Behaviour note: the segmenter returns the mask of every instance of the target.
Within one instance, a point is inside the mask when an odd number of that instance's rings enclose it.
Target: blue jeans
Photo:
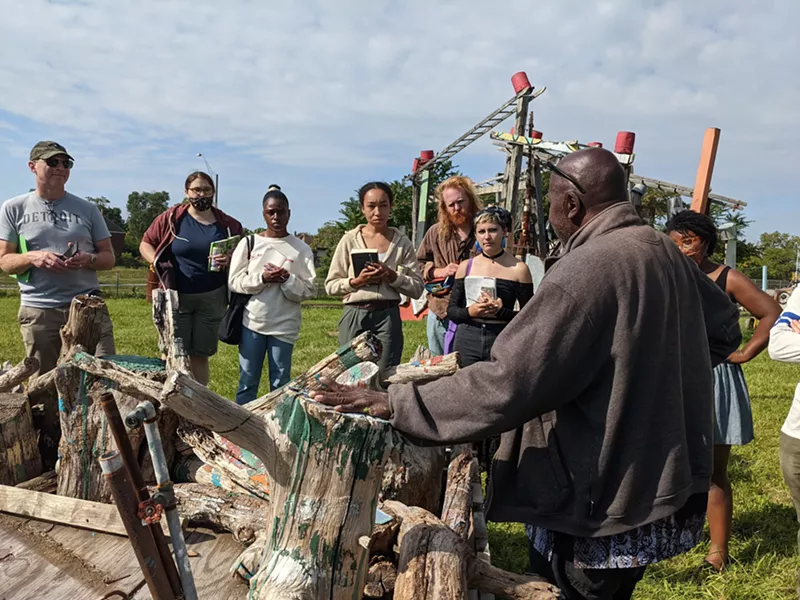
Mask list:
[[[254,400],[257,396],[265,358],[268,358],[268,364],[270,384],[270,392],[288,383],[290,378],[293,348],[293,344],[282,341],[272,336],[267,336],[256,333],[243,326],[241,340],[239,346],[239,360],[240,374],[239,383],[236,395],[236,402],[242,405]]]
[[[440,319],[436,314],[429,310],[427,320],[427,330],[428,348],[433,356],[440,356],[444,354],[444,340],[448,322],[449,321]]]

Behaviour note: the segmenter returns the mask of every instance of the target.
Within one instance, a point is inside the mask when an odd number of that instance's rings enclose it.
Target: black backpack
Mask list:
[[[241,339],[243,324],[243,317],[246,306],[252,295],[248,294],[242,294],[231,291],[227,310],[220,324],[218,334],[219,340],[227,344],[239,346]],[[249,261],[254,243],[254,236],[250,235],[246,237],[247,247],[247,260]]]

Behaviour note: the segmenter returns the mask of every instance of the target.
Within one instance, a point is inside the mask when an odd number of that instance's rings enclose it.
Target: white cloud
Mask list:
[[[538,127],[553,139],[600,139],[610,146],[618,129],[637,130],[638,171],[691,186],[704,127],[719,126],[723,131],[714,190],[759,204],[758,194],[777,197],[794,194],[792,149],[800,123],[800,43],[794,30],[800,19],[800,4],[796,0],[673,2],[640,1],[533,3],[524,0],[490,3],[473,0],[451,1],[251,2],[231,0],[225,4],[203,0],[59,2],[0,0],[0,108],[5,114],[5,134],[20,128],[10,116],[22,117],[37,128],[68,139],[81,152],[81,164],[103,178],[147,176],[160,181],[185,170],[186,159],[174,156],[175,139],[193,148],[215,146],[226,150],[220,161],[233,172],[241,161],[279,173],[283,167],[303,167],[309,172],[386,172],[404,175],[418,149],[443,147],[513,94],[509,79],[516,70],[526,70],[535,86],[548,85],[548,92],[534,103]],[[485,140],[468,153],[489,175],[502,169],[501,158]],[[29,147],[24,131],[13,139]],[[243,188],[260,183],[236,182]]]

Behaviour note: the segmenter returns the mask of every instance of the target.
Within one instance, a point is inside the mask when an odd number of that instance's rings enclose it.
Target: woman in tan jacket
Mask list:
[[[401,294],[415,299],[421,295],[424,284],[416,265],[416,254],[412,242],[399,230],[388,225],[393,199],[392,189],[384,182],[371,182],[361,188],[358,193],[362,211],[368,223],[345,233],[337,246],[325,284],[327,295],[344,297],[344,312],[339,323],[338,340],[342,346],[364,331],[373,331],[383,343],[383,352],[378,364],[381,370],[400,363],[403,349],[403,334],[399,308]],[[368,263],[356,277],[353,262],[353,251],[373,249],[379,258],[378,263]]]

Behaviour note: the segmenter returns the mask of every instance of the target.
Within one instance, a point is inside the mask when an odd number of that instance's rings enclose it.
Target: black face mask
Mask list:
[[[197,210],[202,212],[208,210],[212,207],[213,203],[213,197],[204,198],[203,197],[199,198],[188,198],[191,205]]]

